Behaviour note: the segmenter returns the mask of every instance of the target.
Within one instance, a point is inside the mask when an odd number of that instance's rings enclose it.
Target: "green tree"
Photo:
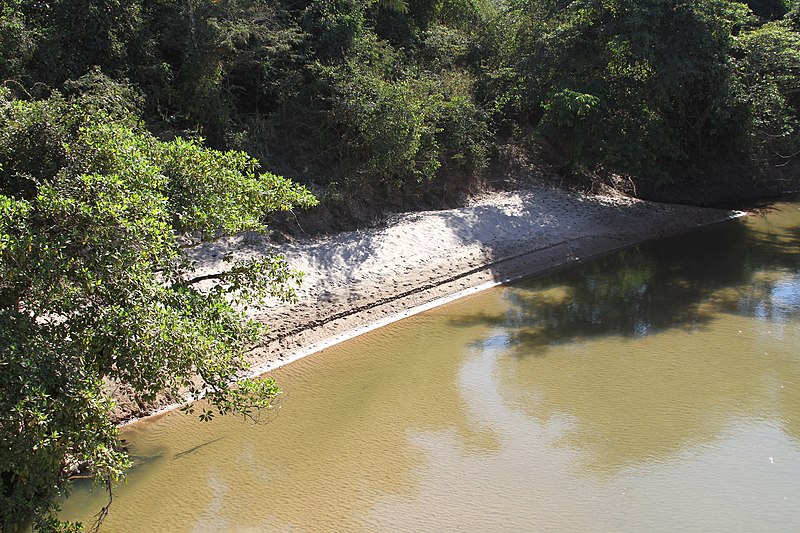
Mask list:
[[[211,145],[219,148],[239,144],[231,141],[238,130],[246,129],[248,121],[269,114],[295,93],[302,80],[302,58],[297,50],[303,40],[303,33],[275,0],[182,0],[161,0],[159,9],[148,12],[149,28],[163,65],[169,74],[161,83],[156,83],[147,93],[149,101],[162,115],[174,114],[173,121],[178,126],[201,131]],[[156,65],[158,59],[149,61]]]
[[[0,92],[0,334],[0,484],[0,530],[11,531],[30,523],[41,529],[57,527],[53,514],[72,474],[83,469],[108,482],[120,477],[128,463],[109,417],[113,404],[103,384],[109,379],[129,383],[141,400],[150,400],[163,391],[187,390],[193,394],[204,394],[212,406],[200,415],[209,419],[215,411],[247,413],[269,405],[279,390],[270,379],[235,381],[247,367],[243,356],[262,328],[245,317],[246,306],[267,295],[291,299],[298,276],[280,257],[232,262],[228,271],[216,276],[196,276],[187,253],[193,244],[238,231],[265,231],[262,220],[268,212],[315,204],[310,192],[274,174],[257,174],[257,163],[244,153],[213,151],[192,140],[160,141],[145,131],[125,106],[109,107],[97,93],[66,98],[57,93],[41,101],[18,101],[4,88]],[[211,288],[198,289],[199,280],[210,280]]]
[[[793,30],[788,21],[771,22],[737,36],[734,62],[737,67],[737,97],[748,110],[747,128],[750,133],[744,146],[754,159],[764,165],[775,159],[784,164],[791,154],[796,154],[800,148],[800,130],[795,106],[800,103],[800,32]]]
[[[541,130],[566,148],[571,157],[579,163],[599,162],[616,171],[663,180],[676,168],[694,164],[712,151],[720,152],[730,148],[737,111],[730,96],[733,67],[729,60],[734,34],[747,20],[747,9],[742,5],[721,0],[706,0],[689,4],[676,4],[667,0],[627,1],[582,0],[552,11],[537,9],[530,18],[530,37],[524,49],[533,52],[526,59],[529,70],[528,82],[533,100],[542,102],[545,112]],[[564,105],[580,109],[578,103],[566,103],[564,90],[572,94],[592,95],[595,99],[594,112],[576,115],[565,130]]]
[[[5,79],[24,76],[25,68],[34,54],[39,36],[37,31],[31,28],[20,5],[21,1],[7,1],[0,10],[0,78]]]
[[[12,22],[6,35],[15,39],[21,47],[19,56],[12,60],[19,66],[10,73],[30,84],[40,83],[59,84],[66,79],[79,77],[95,66],[102,67],[105,71],[123,75],[127,73],[133,55],[137,53],[136,37],[139,32],[141,23],[141,1],[101,0],[54,0],[47,2],[12,0],[5,3],[3,18]],[[0,36],[4,32],[0,23]]]
[[[714,0],[677,4],[668,0],[583,0],[572,2],[552,0],[544,2],[529,2],[518,12],[524,20],[519,37],[519,69],[525,82],[528,111],[542,137],[561,150],[564,165],[577,175],[629,175],[641,194],[657,196],[668,194],[686,201],[703,201],[697,192],[719,197],[740,186],[738,194],[755,194],[777,138],[782,146],[789,146],[797,138],[791,97],[800,78],[796,66],[797,32],[786,22],[762,23],[744,3]]]
[[[342,174],[352,176],[351,182],[368,183],[383,189],[390,196],[441,176],[440,169],[459,170],[468,175],[482,170],[486,163],[488,131],[485,115],[472,99],[473,79],[458,69],[443,69],[436,73],[404,65],[399,56],[388,44],[365,38],[356,42],[354,56],[333,67],[319,67],[320,74],[330,85],[331,117],[341,135],[327,142],[338,144],[340,156],[336,162],[343,167]]]
[[[784,16],[789,11],[789,0],[746,0],[745,2],[751,9],[758,16],[768,20],[775,20]]]

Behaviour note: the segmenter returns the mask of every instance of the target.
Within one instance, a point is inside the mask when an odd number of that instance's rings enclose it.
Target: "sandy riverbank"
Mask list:
[[[381,227],[279,245],[265,241],[249,242],[242,237],[230,238],[200,248],[194,258],[199,263],[198,275],[210,274],[226,267],[221,258],[228,252],[238,259],[277,253],[284,254],[292,267],[305,273],[297,304],[270,302],[252,316],[268,324],[271,332],[250,356],[254,373],[261,373],[365,331],[453,297],[527,275],[536,274],[646,240],[675,234],[732,217],[729,211],[645,202],[622,197],[580,195],[542,186],[519,191],[487,194],[464,208],[439,211],[415,212],[392,216]],[[124,419],[137,410],[121,401],[119,416]]]

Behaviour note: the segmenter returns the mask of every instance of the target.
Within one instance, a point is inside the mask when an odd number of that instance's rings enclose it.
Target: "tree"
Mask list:
[[[747,125],[751,133],[745,146],[754,159],[761,160],[766,164],[777,159],[779,166],[798,154],[800,147],[800,132],[796,110],[800,88],[800,33],[793,31],[787,20],[767,23],[752,31],[742,33],[737,39],[737,48],[734,61],[737,67],[738,97],[749,109]]]
[[[773,153],[789,153],[796,138],[795,117],[790,94],[798,79],[795,56],[797,35],[787,22],[763,23],[744,3],[715,0],[679,3],[662,0],[582,0],[574,1],[551,0],[524,4],[519,63],[533,117],[539,107],[537,133],[562,152],[564,165],[578,175],[628,175],[640,195],[700,202],[709,194],[718,200],[728,195],[756,195]]]
[[[204,394],[216,411],[245,413],[269,405],[279,390],[271,379],[236,381],[247,367],[243,354],[263,329],[245,317],[245,306],[267,295],[290,299],[299,276],[279,257],[231,263],[230,270],[217,276],[211,289],[199,290],[197,282],[210,276],[195,276],[186,251],[194,244],[238,231],[266,231],[262,220],[267,213],[316,203],[309,191],[271,173],[257,174],[257,163],[244,153],[211,151],[195,140],[160,141],[144,130],[119,96],[126,91],[109,82],[116,90],[65,97],[55,92],[46,100],[26,101],[13,98],[8,89],[0,89],[0,339],[0,492],[0,529],[10,532],[30,523],[41,530],[60,526],[53,516],[71,474],[88,469],[97,479],[109,482],[120,477],[128,463],[109,417],[113,404],[104,387],[104,380],[126,381],[142,400],[151,400],[161,391],[182,389]],[[208,419],[214,414],[209,408],[200,415]]]
[[[746,3],[756,15],[768,20],[775,20],[780,18],[786,14],[789,8],[789,0],[747,0],[743,3]]]
[[[690,168],[707,157],[710,151],[724,152],[734,139],[737,109],[730,96],[730,84],[734,74],[729,58],[734,35],[747,21],[747,8],[740,4],[717,0],[680,4],[664,0],[633,1],[629,0],[562,2],[546,3],[552,10],[537,6],[529,16],[529,36],[522,36],[531,96],[543,104],[544,114],[541,131],[563,146],[577,164],[598,162],[615,171],[661,181],[670,178],[676,168]],[[569,110],[583,110],[581,103],[568,95],[591,96],[594,102],[591,112],[576,114]],[[564,118],[572,112],[569,124]]]

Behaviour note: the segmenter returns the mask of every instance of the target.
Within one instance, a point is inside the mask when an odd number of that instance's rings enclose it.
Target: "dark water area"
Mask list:
[[[286,394],[268,424],[256,425],[229,416],[206,424],[176,412],[124,429],[135,464],[127,484],[119,486],[104,531],[800,531],[800,203],[782,201],[746,217],[622,251],[557,272],[494,289],[398,322],[293,364],[274,373]],[[105,501],[102,491],[80,483],[64,507],[63,517],[88,521]]]
[[[528,348],[533,344],[549,344],[607,335],[616,335],[634,338],[674,328],[697,328],[714,320],[720,311],[783,321],[797,313],[799,288],[791,289],[798,281],[790,275],[798,272],[800,265],[800,226],[795,212],[782,213],[779,203],[777,208],[764,209],[745,220],[735,220],[718,224],[682,235],[642,245],[538,279],[533,279],[516,285],[528,289],[514,296],[517,319],[512,322]],[[554,287],[569,287],[569,302],[541,298],[540,293]]]

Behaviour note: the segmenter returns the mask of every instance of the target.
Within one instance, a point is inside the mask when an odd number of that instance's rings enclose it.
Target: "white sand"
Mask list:
[[[220,257],[229,252],[238,260],[273,253],[284,254],[292,267],[306,273],[296,305],[271,302],[254,316],[271,326],[270,336],[251,354],[255,371],[264,371],[338,341],[408,314],[408,310],[435,302],[470,288],[482,288],[525,275],[534,274],[645,240],[673,234],[732,217],[729,211],[652,203],[621,197],[579,195],[541,186],[521,191],[488,194],[467,207],[442,211],[415,212],[392,216],[383,227],[342,233],[332,237],[286,244],[248,243],[240,236],[198,249],[199,274],[210,274],[226,267]]]

